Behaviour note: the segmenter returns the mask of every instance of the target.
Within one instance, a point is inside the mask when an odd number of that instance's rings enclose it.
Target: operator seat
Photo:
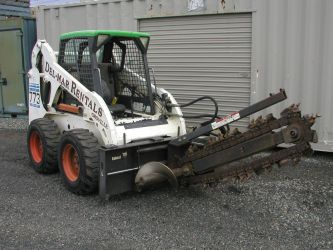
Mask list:
[[[106,103],[110,111],[116,114],[118,114],[123,113],[126,109],[125,105],[121,104],[112,104],[112,101],[115,96],[115,86],[112,76],[110,79],[108,69],[110,65],[110,63],[100,63],[99,66],[101,78],[101,83],[102,97]]]

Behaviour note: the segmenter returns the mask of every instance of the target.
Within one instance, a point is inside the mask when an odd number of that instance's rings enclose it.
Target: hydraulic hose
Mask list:
[[[190,115],[184,115],[181,117],[190,119],[193,118],[201,118],[208,117],[212,119],[209,121],[213,121],[216,117],[217,119],[218,111],[218,105],[216,101],[213,97],[209,96],[203,96],[184,104],[178,105],[180,104],[168,104],[169,107],[181,107],[181,108],[189,106],[202,100],[207,99],[212,101],[215,107],[215,111],[213,115],[212,114],[208,114]]]

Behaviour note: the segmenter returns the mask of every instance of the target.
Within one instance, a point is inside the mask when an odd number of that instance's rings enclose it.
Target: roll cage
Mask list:
[[[132,36],[124,36],[108,34],[96,34],[93,36],[86,36],[79,34],[81,36],[62,36],[60,41],[58,63],[91,91],[94,91],[103,97],[104,101],[110,106],[116,103],[123,104],[126,108],[139,113],[155,114],[151,85],[147,60],[147,50],[149,41],[149,37]]]

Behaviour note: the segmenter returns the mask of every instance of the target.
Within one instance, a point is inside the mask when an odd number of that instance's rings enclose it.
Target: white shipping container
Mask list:
[[[198,20],[203,16],[205,20],[210,17],[217,22],[216,28],[223,32],[222,27],[230,29],[229,36],[239,37],[249,31],[251,40],[244,48],[232,48],[228,51],[224,51],[225,47],[216,47],[224,41],[218,37],[214,40],[210,35],[211,49],[216,49],[216,53],[230,53],[230,65],[235,64],[235,69],[240,69],[247,59],[246,54],[246,46],[250,46],[249,76],[245,70],[238,74],[245,79],[249,78],[248,83],[244,79],[244,84],[248,84],[249,92],[248,101],[252,103],[264,98],[271,92],[276,92],[281,88],[285,88],[289,97],[287,101],[270,108],[265,113],[272,112],[276,113],[291,103],[301,103],[301,110],[305,113],[318,113],[322,116],[313,127],[318,131],[319,142],[313,146],[317,150],[333,152],[333,116],[329,109],[333,106],[332,100],[333,88],[333,34],[332,30],[333,22],[333,1],[329,0],[229,0],[225,1],[215,0],[116,0],[110,1],[95,1],[66,5],[38,7],[36,11],[38,38],[46,39],[54,48],[58,49],[59,37],[61,33],[77,30],[88,29],[118,29],[127,30],[152,29],[151,33],[156,35],[156,39],[166,36],[173,30],[174,39],[178,39],[183,35],[176,30],[180,23],[184,24],[187,31],[189,26],[185,19],[193,21]],[[156,63],[157,83],[159,79],[158,72],[163,72],[164,86],[168,87],[168,82],[172,82],[173,72],[168,72],[161,62],[173,59],[161,50],[160,43],[155,43],[152,36],[151,51],[160,58]],[[208,86],[209,81],[217,81],[218,75],[225,73],[216,67],[216,72],[207,76],[207,80],[193,85],[191,89],[202,86]],[[196,30],[192,38],[186,33],[194,42],[198,42],[204,33],[209,31],[205,25],[197,25]],[[251,21],[250,26],[237,26],[237,14],[249,16]],[[167,26],[157,29],[153,29],[149,22],[153,23],[162,19],[152,19],[169,17]],[[218,91],[218,86],[210,85],[209,91]],[[185,85],[181,77],[177,77],[180,86]],[[173,49],[181,51],[181,47],[176,47],[176,43],[172,43]],[[236,104],[230,103],[230,110],[236,108]],[[209,63],[211,57],[207,56],[203,61]],[[203,95],[207,88],[198,88]],[[242,95],[234,89],[232,95]],[[186,69],[186,65],[181,65],[178,70]],[[230,21],[233,25],[229,28],[225,25]],[[216,18],[216,15],[232,18]],[[153,54],[148,55],[154,62]],[[243,53],[243,57],[239,59],[239,53]],[[222,59],[215,58],[219,64]],[[193,59],[196,54],[193,50]],[[243,63],[240,67],[237,62]],[[241,85],[246,89],[246,85]]]

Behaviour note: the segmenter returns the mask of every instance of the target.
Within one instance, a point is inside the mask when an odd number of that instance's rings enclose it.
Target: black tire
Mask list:
[[[36,172],[45,174],[54,173],[58,171],[57,157],[57,150],[59,145],[60,139],[60,133],[58,128],[54,121],[46,118],[40,118],[42,119],[37,119],[31,122],[28,129],[27,138],[28,152],[31,166]],[[39,146],[37,150],[38,144]]]
[[[99,175],[99,145],[97,140],[92,133],[84,129],[75,129],[68,132],[65,132],[61,139],[58,151],[58,156],[59,168],[65,185],[67,189],[76,194],[81,194],[83,195],[97,192]]]

